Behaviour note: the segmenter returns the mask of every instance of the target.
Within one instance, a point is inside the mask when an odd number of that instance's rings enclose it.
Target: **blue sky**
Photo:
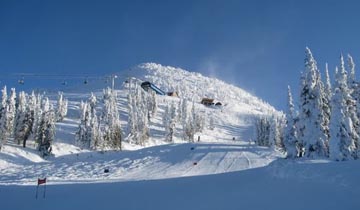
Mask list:
[[[300,72],[303,68],[304,52],[306,46],[310,47],[322,71],[328,61],[331,74],[337,64],[340,53],[352,54],[356,62],[360,61],[360,49],[358,43],[360,32],[358,25],[360,18],[360,3],[354,0],[334,1],[285,0],[267,1],[263,0],[213,1],[180,1],[140,0],[108,1],[53,1],[20,1],[0,0],[0,69],[2,76],[0,86],[8,82],[3,76],[16,73],[89,74],[101,75],[120,71],[143,62],[154,62],[183,68],[216,77],[241,87],[262,98],[279,109],[286,109],[286,85],[291,85],[294,90],[294,97],[298,95],[299,78]],[[39,85],[46,83],[40,80],[33,82]]]

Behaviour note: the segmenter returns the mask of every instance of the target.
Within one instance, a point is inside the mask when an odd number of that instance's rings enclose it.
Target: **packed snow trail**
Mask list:
[[[358,161],[338,162],[325,161],[316,163],[310,162],[297,162],[280,159],[265,167],[222,174],[203,176],[187,177],[170,179],[105,183],[70,184],[58,185],[48,185],[46,191],[46,197],[42,199],[43,186],[39,186],[39,199],[35,199],[36,186],[0,186],[1,209],[33,210],[82,209],[93,210],[108,209],[145,210],[149,209],[164,210],[182,210],[186,209],[203,210],[217,210],[221,209],[232,210],[244,209],[259,210],[269,209],[286,210],[322,209],[331,210],[351,210],[358,209],[360,202],[358,198],[360,194],[359,188],[360,166]],[[21,198],[21,202],[15,201]]]
[[[151,147],[134,151],[108,152],[103,153],[91,151],[54,157],[45,161],[33,154],[29,153],[21,157],[12,157],[14,162],[8,157],[16,152],[6,153],[0,153],[0,159],[5,160],[11,165],[0,164],[0,184],[6,185],[13,184],[21,184],[28,185],[34,184],[38,177],[47,177],[50,183],[104,182],[115,181],[144,180],[213,174],[230,172],[265,166],[281,154],[274,153],[272,149],[236,142],[229,143],[214,143],[174,144]],[[104,173],[104,169],[108,169],[110,173]],[[251,156],[251,165],[248,157]],[[17,149],[15,146],[11,149]]]

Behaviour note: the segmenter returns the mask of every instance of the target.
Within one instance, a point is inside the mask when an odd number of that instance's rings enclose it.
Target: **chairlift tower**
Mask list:
[[[115,80],[118,76],[114,74],[110,77],[112,77],[112,90],[114,91],[115,84]]]

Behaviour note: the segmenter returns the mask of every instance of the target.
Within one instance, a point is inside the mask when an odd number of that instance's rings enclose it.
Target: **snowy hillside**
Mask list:
[[[64,97],[68,99],[68,114],[64,120],[56,123],[56,134],[52,149],[53,157],[47,160],[40,159],[33,140],[29,139],[27,148],[23,148],[10,142],[5,146],[0,154],[0,184],[32,184],[37,177],[47,177],[54,183],[83,182],[114,180],[132,180],[153,179],[221,173],[247,169],[267,165],[279,155],[271,149],[256,147],[252,141],[254,133],[254,118],[259,115],[273,115],[279,114],[274,108],[241,89],[218,80],[180,69],[171,67],[165,67],[158,64],[146,63],[131,69],[119,75],[115,82],[122,85],[116,86],[117,98],[117,104],[120,114],[121,127],[126,137],[128,134],[128,99],[129,89],[134,82],[150,81],[166,92],[171,91],[177,91],[181,97],[174,97],[157,95],[158,112],[149,122],[150,138],[144,146],[152,146],[168,144],[165,140],[165,131],[163,120],[166,108],[171,104],[178,106],[180,98],[187,98],[189,107],[194,102],[196,112],[203,114],[205,126],[203,130],[195,134],[196,142],[200,137],[200,144],[194,150],[190,150],[194,145],[189,144],[182,138],[182,125],[176,124],[173,142],[179,144],[143,149],[142,146],[123,141],[123,152],[110,152],[101,153],[79,148],[75,143],[75,137],[80,121],[80,103],[89,99],[92,90],[97,98],[101,102],[103,95],[102,90],[98,89],[100,83],[89,83],[85,89],[77,88],[64,93]],[[224,105],[221,106],[205,106],[199,102],[205,97],[212,98]],[[57,94],[49,93],[50,102],[56,105]],[[112,171],[105,180],[102,173],[103,168],[108,168]],[[100,102],[95,108],[100,114],[103,108]],[[210,118],[214,121],[213,129],[209,127]],[[194,162],[199,163],[197,167],[193,168]],[[127,150],[138,150],[132,152]]]
[[[241,89],[218,80],[176,68],[147,63],[133,68],[118,75],[115,86],[117,95],[116,101],[122,130],[127,137],[123,143],[121,151],[83,149],[75,144],[75,134],[79,128],[81,102],[89,100],[92,91],[100,102],[103,96],[102,87],[103,83],[90,83],[81,87],[69,89],[63,93],[68,100],[68,113],[64,120],[56,123],[56,133],[52,148],[53,155],[45,159],[41,158],[32,137],[28,140],[26,149],[16,144],[10,138],[0,152],[0,196],[2,209],[135,209],[202,209],[206,210],[215,209],[325,209],[329,210],[342,209],[356,209],[359,204],[359,176],[360,166],[357,161],[335,162],[324,159],[310,160],[312,159],[285,160],[282,152],[270,147],[262,147],[254,144],[254,119],[260,116],[282,115],[270,105]],[[149,81],[165,92],[178,92],[180,97],[156,95],[158,110],[149,120],[149,139],[141,146],[130,141],[128,125],[129,114],[128,93],[133,90],[135,83],[139,83]],[[187,98],[186,107],[193,106],[196,113],[203,114],[205,124],[203,129],[195,134],[194,142],[190,143],[183,138],[183,125],[177,122],[174,127],[174,137],[171,143],[165,141],[166,131],[163,120],[170,106],[179,108],[181,98]],[[221,106],[205,106],[199,102],[204,98],[212,98],[217,102],[221,102]],[[47,177],[46,197],[44,184],[39,186],[37,200],[35,196],[37,179]],[[56,104],[57,94],[47,93],[51,103]],[[106,108],[100,103],[95,108],[99,114]],[[15,202],[19,198],[23,202]],[[210,127],[211,118],[214,122]]]
[[[234,138],[238,140],[248,141],[253,139],[254,133],[253,127],[254,123],[254,118],[259,115],[271,116],[280,114],[270,105],[258,98],[239,88],[214,78],[205,77],[199,73],[191,72],[178,68],[171,67],[153,63],[146,63],[137,66],[126,71],[120,75],[119,79],[124,79],[127,81],[132,78],[136,81],[150,81],[165,92],[177,92],[181,98],[186,98],[189,102],[194,101],[198,112],[203,112],[208,119],[206,119],[208,122],[210,117],[214,117],[216,126],[214,131],[208,130],[200,135],[205,137],[207,141],[229,140]],[[199,103],[204,98],[212,98],[216,102],[222,102],[221,108],[211,107],[205,107]],[[162,105],[169,103],[178,103],[178,100],[160,96],[158,101]]]
[[[170,67],[152,63],[145,63],[118,74],[118,78],[114,80],[118,96],[118,103],[123,130],[127,129],[128,112],[127,104],[127,100],[129,84],[126,82],[137,82],[150,81],[161,89],[166,92],[178,92],[181,98],[187,98],[190,107],[191,101],[195,102],[196,111],[204,114],[206,123],[208,126],[210,118],[214,118],[215,128],[214,130],[207,129],[198,135],[207,142],[212,141],[218,142],[224,140],[231,140],[233,139],[247,141],[253,140],[254,134],[254,119],[259,115],[263,115],[267,116],[280,114],[270,105],[258,98],[239,88],[214,78],[206,77],[198,73],[188,71],[178,68]],[[75,89],[70,89],[64,93],[65,97],[69,99],[69,111],[68,118],[70,119],[69,124],[75,127],[79,116],[79,105],[80,101],[86,101],[90,96],[90,91],[94,91],[99,100],[102,96],[102,91],[100,87],[104,88],[111,83],[103,83],[103,81],[89,83],[89,86],[83,86]],[[177,106],[179,102],[179,98],[158,95],[157,98],[159,109],[158,113],[150,123],[151,145],[161,144],[164,139],[164,129],[162,123],[162,119],[166,106],[173,104]],[[208,107],[200,104],[201,98],[211,98],[223,104],[221,107],[212,106]],[[175,142],[182,142],[179,133],[175,138]],[[52,96],[55,100],[56,94]]]
[[[149,81],[155,84],[162,89],[167,92],[177,91],[181,97],[184,97],[195,101],[200,102],[202,98],[212,98],[223,103],[227,108],[227,110],[243,113],[258,114],[266,114],[271,115],[276,111],[272,106],[238,87],[231,85],[217,79],[204,76],[199,73],[191,72],[178,68],[152,63],[144,63],[133,68],[121,74],[124,77],[134,77],[144,81]]]
[[[43,199],[44,186],[39,186],[39,198],[35,200],[36,186],[0,186],[0,192],[2,209],[33,210],[54,209],[84,209],[91,210],[110,209],[145,210],[149,209],[166,210],[170,209],[177,210],[189,209],[200,210],[217,210],[221,209],[232,210],[242,209],[261,210],[267,209],[288,210],[302,210],[306,209],[323,210],[355,210],[360,206],[359,195],[359,189],[360,185],[358,180],[360,169],[358,161],[338,162],[294,162],[286,160],[277,160],[267,167],[216,175],[157,180],[148,180],[124,182],[68,184],[62,185],[48,185],[46,189],[46,195]],[[14,199],[21,199],[21,202],[15,202]]]

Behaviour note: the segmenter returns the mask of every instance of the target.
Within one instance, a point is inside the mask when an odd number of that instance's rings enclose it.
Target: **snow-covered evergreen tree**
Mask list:
[[[168,142],[173,142],[173,137],[175,132],[176,122],[176,117],[177,119],[176,113],[176,109],[174,104],[172,103],[170,107],[168,104],[163,117],[163,121],[165,128],[165,132],[166,132],[165,136],[165,140]]]
[[[154,117],[156,115],[158,106],[157,104],[157,100],[155,91],[150,91],[150,95],[148,97],[148,108],[151,114],[151,117]]]
[[[347,82],[348,82],[348,88],[351,89],[351,93],[357,85],[357,84],[355,76],[355,64],[351,55],[349,53],[347,57],[348,68],[349,74]]]
[[[286,116],[286,125],[284,133],[284,144],[287,154],[287,158],[294,158],[298,157],[299,153],[298,140],[297,128],[298,118],[293,101],[290,86],[288,86],[288,101],[287,108],[288,108]]]
[[[355,66],[356,66],[351,55],[348,54],[348,56],[347,60],[349,72],[348,80],[348,87],[350,91],[351,96],[356,104],[351,107],[351,112],[357,111],[356,112],[356,119],[352,118],[355,129],[357,134],[360,135],[360,122],[358,121],[360,118],[360,86],[358,82],[356,81],[355,72]],[[360,139],[359,137],[356,141],[355,139],[355,145],[357,149],[357,155],[358,159],[360,156]]]
[[[1,102],[0,107],[0,150],[6,142],[7,140],[6,123],[6,115],[5,117],[8,108],[7,101],[7,89],[5,85],[4,88],[1,90],[2,94]]]
[[[105,147],[109,147],[109,145],[104,143],[103,138],[103,132],[101,129],[100,123],[97,116],[94,101],[92,97],[90,97],[88,102],[82,102],[80,105],[81,111],[80,109],[81,121],[78,128],[78,129],[76,133],[76,144],[80,147],[86,149],[94,149],[92,150],[100,149],[104,149]]]
[[[330,158],[337,160],[346,160],[350,159],[357,158],[356,149],[356,143],[360,139],[357,130],[357,126],[359,123],[356,112],[355,106],[355,102],[351,96],[351,92],[348,87],[347,71],[345,70],[343,58],[341,55],[340,60],[340,70],[336,69],[336,76],[334,88],[334,95],[332,101],[331,133],[330,146]]]
[[[270,123],[268,119],[264,117],[261,117],[255,121],[255,135],[256,143],[260,146],[270,146]]]
[[[57,110],[57,114],[56,112],[57,117],[57,121],[62,121],[67,114],[68,108],[68,100],[66,99],[64,99],[62,91],[61,93],[60,91],[58,97]]]
[[[48,156],[52,154],[52,142],[54,141],[55,135],[55,129],[56,115],[53,107],[49,103],[49,102],[48,98],[45,98],[43,104],[44,109],[39,125],[38,131],[38,135],[36,141],[38,145],[38,149],[42,157],[44,157]]]
[[[183,125],[184,126],[185,139],[189,141],[190,142],[194,142],[194,136],[197,130],[196,123],[196,116],[195,105],[193,101],[190,114],[186,115],[187,117]],[[183,113],[187,113],[187,108],[184,108]],[[186,101],[184,102],[188,103]],[[183,106],[187,106],[187,104],[186,105]]]
[[[188,134],[187,129],[188,131],[190,122],[191,114],[188,113],[188,102],[186,98],[182,98],[181,100],[180,98],[181,108],[181,123],[183,131],[183,139],[186,140],[188,139]]]
[[[91,95],[89,99],[90,111],[93,117],[96,113],[96,109],[97,99],[96,97],[92,92]]]
[[[129,91],[127,98],[128,100],[128,107],[127,105],[128,111],[128,140],[133,140],[133,138],[136,134],[137,130],[136,121],[137,121],[136,116],[137,116],[135,112],[136,107],[135,106],[135,100],[136,96],[131,92]]]
[[[326,62],[325,75],[324,92],[323,97],[324,95],[323,102],[323,108],[325,120],[324,123],[325,128],[327,128],[325,131],[328,140],[327,142],[329,141],[330,137],[330,126],[331,110],[331,106],[332,90],[329,73],[328,69],[328,65]],[[327,144],[328,146],[328,143]]]
[[[327,156],[327,141],[325,119],[325,115],[323,109],[324,104],[323,101],[324,95],[323,91],[323,86],[321,80],[319,71],[317,67],[316,62],[309,48],[306,48],[305,69],[301,77],[301,86],[300,103],[299,126],[299,148],[304,147],[306,156],[309,157]]]
[[[352,154],[355,148],[355,143],[351,136],[352,126],[352,122],[350,117],[346,115],[347,110],[346,99],[346,95],[350,93],[344,92],[344,88],[346,91],[346,80],[344,80],[346,74],[339,72],[336,68],[336,78],[334,88],[334,94],[332,100],[332,113],[330,125],[331,136],[330,141],[330,158],[336,160],[344,160],[353,159]]]
[[[279,133],[277,125],[277,120],[273,115],[269,120],[269,137],[268,142],[264,145],[266,146],[275,148],[276,142],[277,141],[279,137]]]
[[[276,149],[281,151],[285,151],[284,138],[284,132],[286,124],[286,119],[284,114],[277,116],[275,120],[273,120],[277,123],[275,124],[276,128],[275,138],[274,137]]]
[[[162,118],[164,129],[165,127],[165,138],[169,132],[169,128],[170,116],[170,107],[168,103],[165,108],[164,113]]]
[[[31,133],[33,121],[33,114],[31,111],[27,102],[27,98],[25,92],[21,91],[19,94],[18,98],[15,124],[14,135],[14,139],[17,144],[19,144],[23,143],[24,148],[26,145],[26,141]]]
[[[271,116],[267,123],[269,127],[268,133],[268,138],[263,140],[263,146],[266,146],[275,148],[279,150],[284,150],[283,132],[284,126],[284,121],[283,116]]]
[[[82,103],[81,106],[81,121],[79,125],[78,130],[76,133],[76,145],[77,145],[82,148],[88,149],[90,148],[91,140],[89,132],[90,123],[91,119],[90,105],[87,103]]]
[[[32,98],[33,104],[31,109],[35,110],[34,111],[34,120],[32,132],[35,140],[36,139],[38,138],[38,132],[37,134],[38,129],[42,114],[43,111],[41,107],[42,97],[42,95],[38,94],[36,95],[33,91],[30,98]]]
[[[145,145],[146,141],[148,140],[150,136],[149,127],[148,123],[150,114],[149,109],[148,103],[147,101],[148,93],[143,90],[139,85],[135,83],[134,85],[134,89],[130,90],[128,97],[129,104],[128,107],[129,112],[128,127],[129,132],[128,141],[141,145]]]
[[[25,114],[24,121],[22,129],[23,135],[21,138],[22,138],[23,147],[26,147],[26,142],[30,136],[33,132],[34,123],[35,119],[35,113],[36,101],[36,97],[34,93],[32,92],[33,93],[29,96],[28,96]]]
[[[5,86],[2,91],[1,115],[0,124],[0,132],[1,142],[0,146],[4,145],[9,137],[13,134],[16,111],[16,93],[14,88],[11,88],[11,92],[9,97],[7,97],[7,91],[6,86]]]
[[[103,140],[105,147],[108,147],[114,149],[121,149],[123,137],[119,116],[119,112],[118,111],[116,97],[117,99],[116,93],[115,91],[109,88],[108,88],[103,91],[104,95],[104,106],[102,116],[102,120],[104,127],[103,135],[104,139]]]
[[[96,150],[97,149],[102,149],[104,148],[100,147],[104,145],[103,138],[103,131],[101,130],[101,126],[99,120],[97,116],[96,108],[97,100],[96,96],[92,93],[91,94],[88,104],[89,105],[88,108],[87,108],[90,113],[91,118],[90,123],[90,124],[86,129],[88,133],[87,136],[89,136],[90,140],[90,149]]]
[[[8,99],[8,109],[6,115],[5,115],[7,119],[7,123],[6,127],[7,131],[7,135],[10,136],[13,134],[14,130],[15,119],[16,113],[16,93],[15,88],[11,88],[10,95]]]
[[[100,148],[101,145],[103,145],[103,136],[99,122],[96,113],[93,114],[95,115],[92,115],[90,123],[90,127],[86,130],[89,132],[90,144],[90,149],[96,150],[96,149]]]
[[[326,99],[330,102],[331,101],[332,91],[331,84],[330,75],[329,77],[328,63],[326,63],[325,68],[325,94],[328,98]]]

